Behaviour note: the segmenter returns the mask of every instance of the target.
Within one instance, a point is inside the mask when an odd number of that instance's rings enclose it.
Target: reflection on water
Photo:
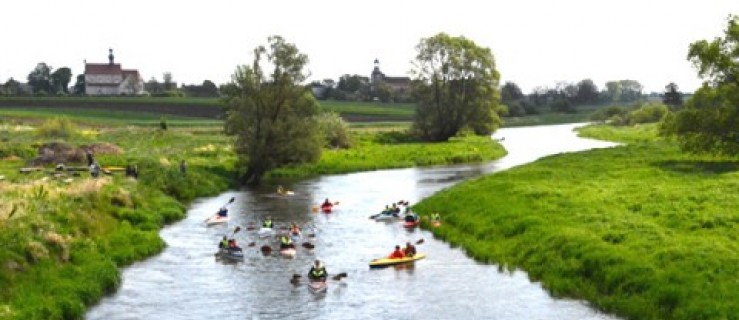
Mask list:
[[[573,125],[504,129],[497,132],[510,155],[495,162],[476,165],[379,171],[322,177],[287,186],[297,194],[287,197],[273,195],[274,186],[225,193],[213,198],[202,199],[191,206],[187,218],[162,230],[161,235],[169,245],[161,255],[125,268],[121,289],[89,311],[87,319],[431,319],[612,319],[577,301],[550,298],[538,283],[531,283],[524,272],[500,273],[496,265],[481,264],[470,259],[463,252],[433,238],[429,232],[403,228],[400,222],[377,222],[367,218],[390,203],[402,200],[416,201],[462,180],[532,161],[542,156],[563,152],[610,146],[602,142],[576,138],[571,131]],[[277,252],[278,242],[274,237],[262,239],[257,236],[257,226],[266,215],[272,217],[279,232],[293,222],[303,226],[304,241],[315,245],[314,250],[298,246],[296,256],[288,259]],[[369,270],[368,261],[389,254],[395,246],[425,238],[416,248],[429,256],[412,264]],[[338,281],[330,279],[326,293],[313,294],[304,282],[294,286],[290,281],[294,274],[301,274],[304,281],[311,263],[316,259],[323,260],[330,274],[347,273],[347,277]],[[236,224],[243,227],[235,236],[244,249],[245,261],[236,264],[215,262],[214,255],[218,240],[225,234],[231,234]],[[238,199],[232,204],[230,225],[205,228],[203,221],[232,197]],[[331,214],[313,213],[311,208],[326,198],[340,203]],[[276,249],[264,256],[259,248],[266,245]]]

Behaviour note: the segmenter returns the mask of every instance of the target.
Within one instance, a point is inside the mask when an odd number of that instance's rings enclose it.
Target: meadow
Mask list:
[[[634,127],[591,126],[580,131],[583,136],[622,142],[627,145],[612,148],[551,156],[532,163],[454,186],[420,202],[413,208],[422,213],[441,212],[443,225],[432,230],[435,236],[465,249],[468,254],[480,261],[499,264],[502,270],[524,269],[533,281],[540,281],[553,296],[586,299],[602,310],[631,319],[735,319],[739,313],[739,247],[737,227],[739,220],[739,158],[684,154],[672,143],[658,138],[656,125]]]
[[[195,198],[212,195],[236,187],[237,158],[232,149],[232,138],[222,134],[222,128],[200,118],[167,118],[168,130],[162,130],[157,115],[122,112],[113,116],[88,110],[70,110],[68,117],[56,118],[61,109],[39,110],[14,110],[0,109],[0,197],[0,319],[78,319],[83,317],[86,308],[120,286],[120,268],[160,252],[166,246],[157,234],[164,225],[182,218],[189,203]],[[497,143],[485,138],[466,137],[424,148],[424,144],[413,142],[392,122],[372,127],[362,123],[352,130],[353,147],[345,150],[325,150],[317,170],[295,169],[270,173],[272,177],[299,177],[321,173],[335,173],[403,165],[407,166],[479,160],[502,156],[505,152]],[[89,172],[55,171],[56,162],[49,162],[39,170],[25,173],[19,171],[38,155],[38,148],[52,144],[62,151],[61,144],[74,148],[94,148],[96,160],[104,167],[135,165],[139,172],[138,178],[128,177],[118,172],[92,179]],[[85,166],[83,155],[63,163],[68,166]],[[178,163],[186,160],[187,172],[181,172]],[[390,163],[383,154],[391,154],[395,160]]]

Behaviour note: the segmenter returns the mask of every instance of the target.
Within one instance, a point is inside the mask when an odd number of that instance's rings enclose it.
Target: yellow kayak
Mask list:
[[[422,259],[426,257],[426,255],[422,253],[416,253],[413,257],[395,258],[396,259],[384,258],[376,259],[372,260],[369,264],[370,267],[381,267],[411,262]]]

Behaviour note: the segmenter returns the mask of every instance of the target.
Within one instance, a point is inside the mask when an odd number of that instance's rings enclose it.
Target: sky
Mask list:
[[[84,63],[107,63],[108,48],[113,48],[116,63],[121,63],[124,69],[138,69],[145,81],[154,77],[161,81],[163,72],[169,72],[179,84],[198,84],[207,79],[219,84],[228,82],[237,65],[252,63],[252,49],[266,43],[269,35],[280,35],[309,57],[310,80],[337,79],[344,74],[370,75],[376,57],[387,76],[408,76],[419,40],[444,32],[453,36],[463,36],[492,51],[503,82],[514,81],[526,93],[537,87],[554,87],[559,81],[572,83],[591,78],[601,90],[607,81],[628,79],[640,81],[646,92],[663,92],[666,84],[674,81],[683,92],[693,92],[702,82],[692,64],[686,59],[689,43],[722,36],[729,14],[739,14],[739,0],[630,0],[608,1],[586,0],[525,0],[503,1],[463,0],[377,0],[373,1],[293,0],[250,1],[240,0],[181,1],[158,0],[24,0],[2,2],[0,8],[0,82],[11,77],[23,81],[38,62],[45,62],[54,68],[69,67],[75,75],[84,72]]]

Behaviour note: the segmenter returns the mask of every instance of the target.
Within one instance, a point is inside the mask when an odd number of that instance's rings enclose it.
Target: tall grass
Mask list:
[[[301,178],[323,174],[332,174],[394,168],[477,162],[499,158],[505,155],[505,150],[498,144],[488,137],[478,137],[474,136],[454,138],[447,142],[439,143],[421,143],[409,136],[403,131],[374,131],[373,130],[352,131],[352,147],[348,149],[332,149],[324,150],[318,163],[279,168],[269,172],[267,177],[276,178]]]
[[[227,147],[230,139],[221,135],[180,130],[163,131],[153,128],[118,127],[95,130],[90,134],[61,138],[67,143],[78,146],[95,142],[115,143],[125,151],[121,154],[95,155],[102,166],[136,164],[141,172],[138,181],[116,174],[95,179],[86,174],[78,177],[69,175],[57,178],[48,172],[18,173],[18,168],[33,156],[33,146],[43,141],[32,131],[11,132],[0,149],[6,155],[0,162],[0,173],[5,179],[0,184],[0,303],[0,319],[81,319],[84,315],[85,307],[96,302],[105,294],[114,291],[121,282],[118,268],[159,252],[165,246],[157,233],[163,225],[182,218],[185,213],[185,205],[196,197],[215,194],[231,186],[231,175],[235,158]],[[179,172],[176,163],[182,159],[187,159],[189,168],[186,176]]]
[[[413,208],[422,213],[441,211],[444,224],[432,230],[435,235],[465,249],[472,256],[481,261],[498,263],[505,269],[523,268],[533,280],[541,281],[552,295],[587,299],[603,310],[634,319],[735,319],[739,312],[739,247],[737,228],[739,221],[739,173],[739,159],[681,154],[676,146],[654,139],[649,125],[633,129],[588,128],[582,131],[591,136],[619,137],[619,141],[636,141],[640,143],[613,148],[547,157],[536,162],[455,186],[421,202]]]

